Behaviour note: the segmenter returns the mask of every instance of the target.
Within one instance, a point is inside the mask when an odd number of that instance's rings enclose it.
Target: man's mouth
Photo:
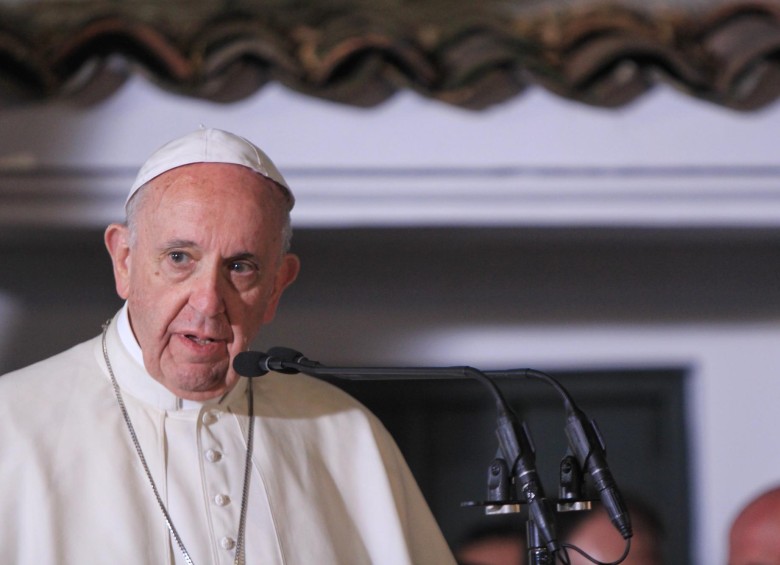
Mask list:
[[[190,340],[198,345],[206,345],[214,342],[216,340],[209,338],[200,338],[197,336],[191,334],[187,334],[186,337]]]

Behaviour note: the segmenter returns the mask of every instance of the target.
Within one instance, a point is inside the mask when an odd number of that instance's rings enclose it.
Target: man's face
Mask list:
[[[262,325],[272,321],[281,293],[296,277],[299,266],[296,256],[282,253],[282,225],[283,197],[270,181],[244,167],[228,164],[201,163],[180,167],[167,172],[150,182],[136,217],[134,243],[126,226],[112,225],[106,230],[106,243],[113,260],[117,290],[120,296],[127,299],[132,329],[141,347],[147,371],[177,396],[195,401],[219,396],[231,388],[238,379],[230,364],[232,357],[244,350]]]

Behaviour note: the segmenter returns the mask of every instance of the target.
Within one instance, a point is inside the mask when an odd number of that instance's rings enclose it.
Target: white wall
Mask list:
[[[604,110],[566,101],[536,90],[482,113],[457,109],[404,92],[376,109],[360,109],[322,102],[271,85],[251,99],[224,107],[164,94],[135,77],[114,97],[87,109],[62,103],[45,107],[30,107],[0,112],[0,167],[80,166],[70,173],[69,192],[90,196],[109,187],[111,197],[77,218],[60,208],[52,215],[43,201],[32,216],[9,202],[0,209],[0,222],[47,221],[100,224],[119,215],[127,183],[150,149],[201,124],[232,130],[253,139],[271,155],[295,187],[300,201],[294,212],[297,225],[425,224],[580,225],[730,225],[777,226],[780,222],[780,168],[772,141],[780,121],[780,107],[743,115],[682,96],[661,86],[624,110]],[[0,179],[0,196],[15,190]],[[99,166],[100,178],[83,173]],[[474,197],[473,186],[479,186],[480,199]]]
[[[0,111],[0,164],[8,170],[75,167],[64,189],[43,186],[44,197],[24,204],[34,212],[25,215],[17,207],[13,183],[0,182],[0,224],[35,225],[40,219],[93,227],[119,217],[123,196],[133,172],[151,149],[201,123],[235,131],[256,140],[273,157],[297,192],[299,203],[293,215],[298,225],[453,225],[734,226],[779,228],[780,224],[780,167],[775,140],[780,124],[780,106],[752,114],[736,114],[660,88],[626,109],[609,111],[573,104],[537,90],[483,113],[466,112],[404,93],[374,110],[354,109],[302,97],[271,86],[245,102],[222,106],[169,96],[134,78],[114,97],[88,109],[62,103]],[[459,351],[463,361],[478,366],[486,354],[505,354],[506,366],[604,367],[679,362],[693,368],[690,390],[692,484],[696,499],[694,532],[698,565],[723,563],[727,524],[739,505],[758,490],[780,480],[780,452],[775,444],[775,430],[780,429],[776,372],[780,364],[780,323],[764,321],[760,324],[567,326],[452,329],[452,333],[419,336],[410,331],[407,352],[422,362],[451,362],[451,351]],[[65,190],[64,197],[109,189],[94,207],[51,207],[50,190]]]

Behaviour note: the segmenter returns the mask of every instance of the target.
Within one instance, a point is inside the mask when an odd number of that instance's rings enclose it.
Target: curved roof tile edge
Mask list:
[[[553,10],[536,10],[509,18],[469,11],[438,21],[382,11],[382,19],[369,12],[336,11],[274,21],[266,15],[225,13],[219,17],[193,17],[174,25],[158,12],[145,18],[105,6],[98,12],[84,11],[58,21],[57,17],[37,18],[29,12],[0,10],[0,106],[69,96],[94,101],[111,95],[132,72],[145,72],[159,87],[184,95],[222,102],[239,101],[273,80],[304,94],[359,107],[380,104],[403,88],[447,104],[478,110],[510,99],[535,84],[568,99],[607,108],[625,106],[662,81],[684,92],[722,106],[745,111],[760,109],[780,98],[780,6],[775,2],[724,3],[705,14],[667,10],[651,19],[646,12],[596,3],[599,8],[565,17]]]

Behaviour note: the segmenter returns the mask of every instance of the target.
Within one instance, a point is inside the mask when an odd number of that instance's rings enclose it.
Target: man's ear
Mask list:
[[[277,307],[283,292],[297,277],[300,270],[300,261],[297,255],[288,253],[284,257],[275,277],[273,292],[269,299],[263,321],[266,324],[272,321],[275,315]]]
[[[130,287],[130,236],[128,226],[120,224],[112,224],[107,227],[104,236],[104,241],[107,249],[112,259],[116,290],[119,296],[124,299],[128,298]]]

